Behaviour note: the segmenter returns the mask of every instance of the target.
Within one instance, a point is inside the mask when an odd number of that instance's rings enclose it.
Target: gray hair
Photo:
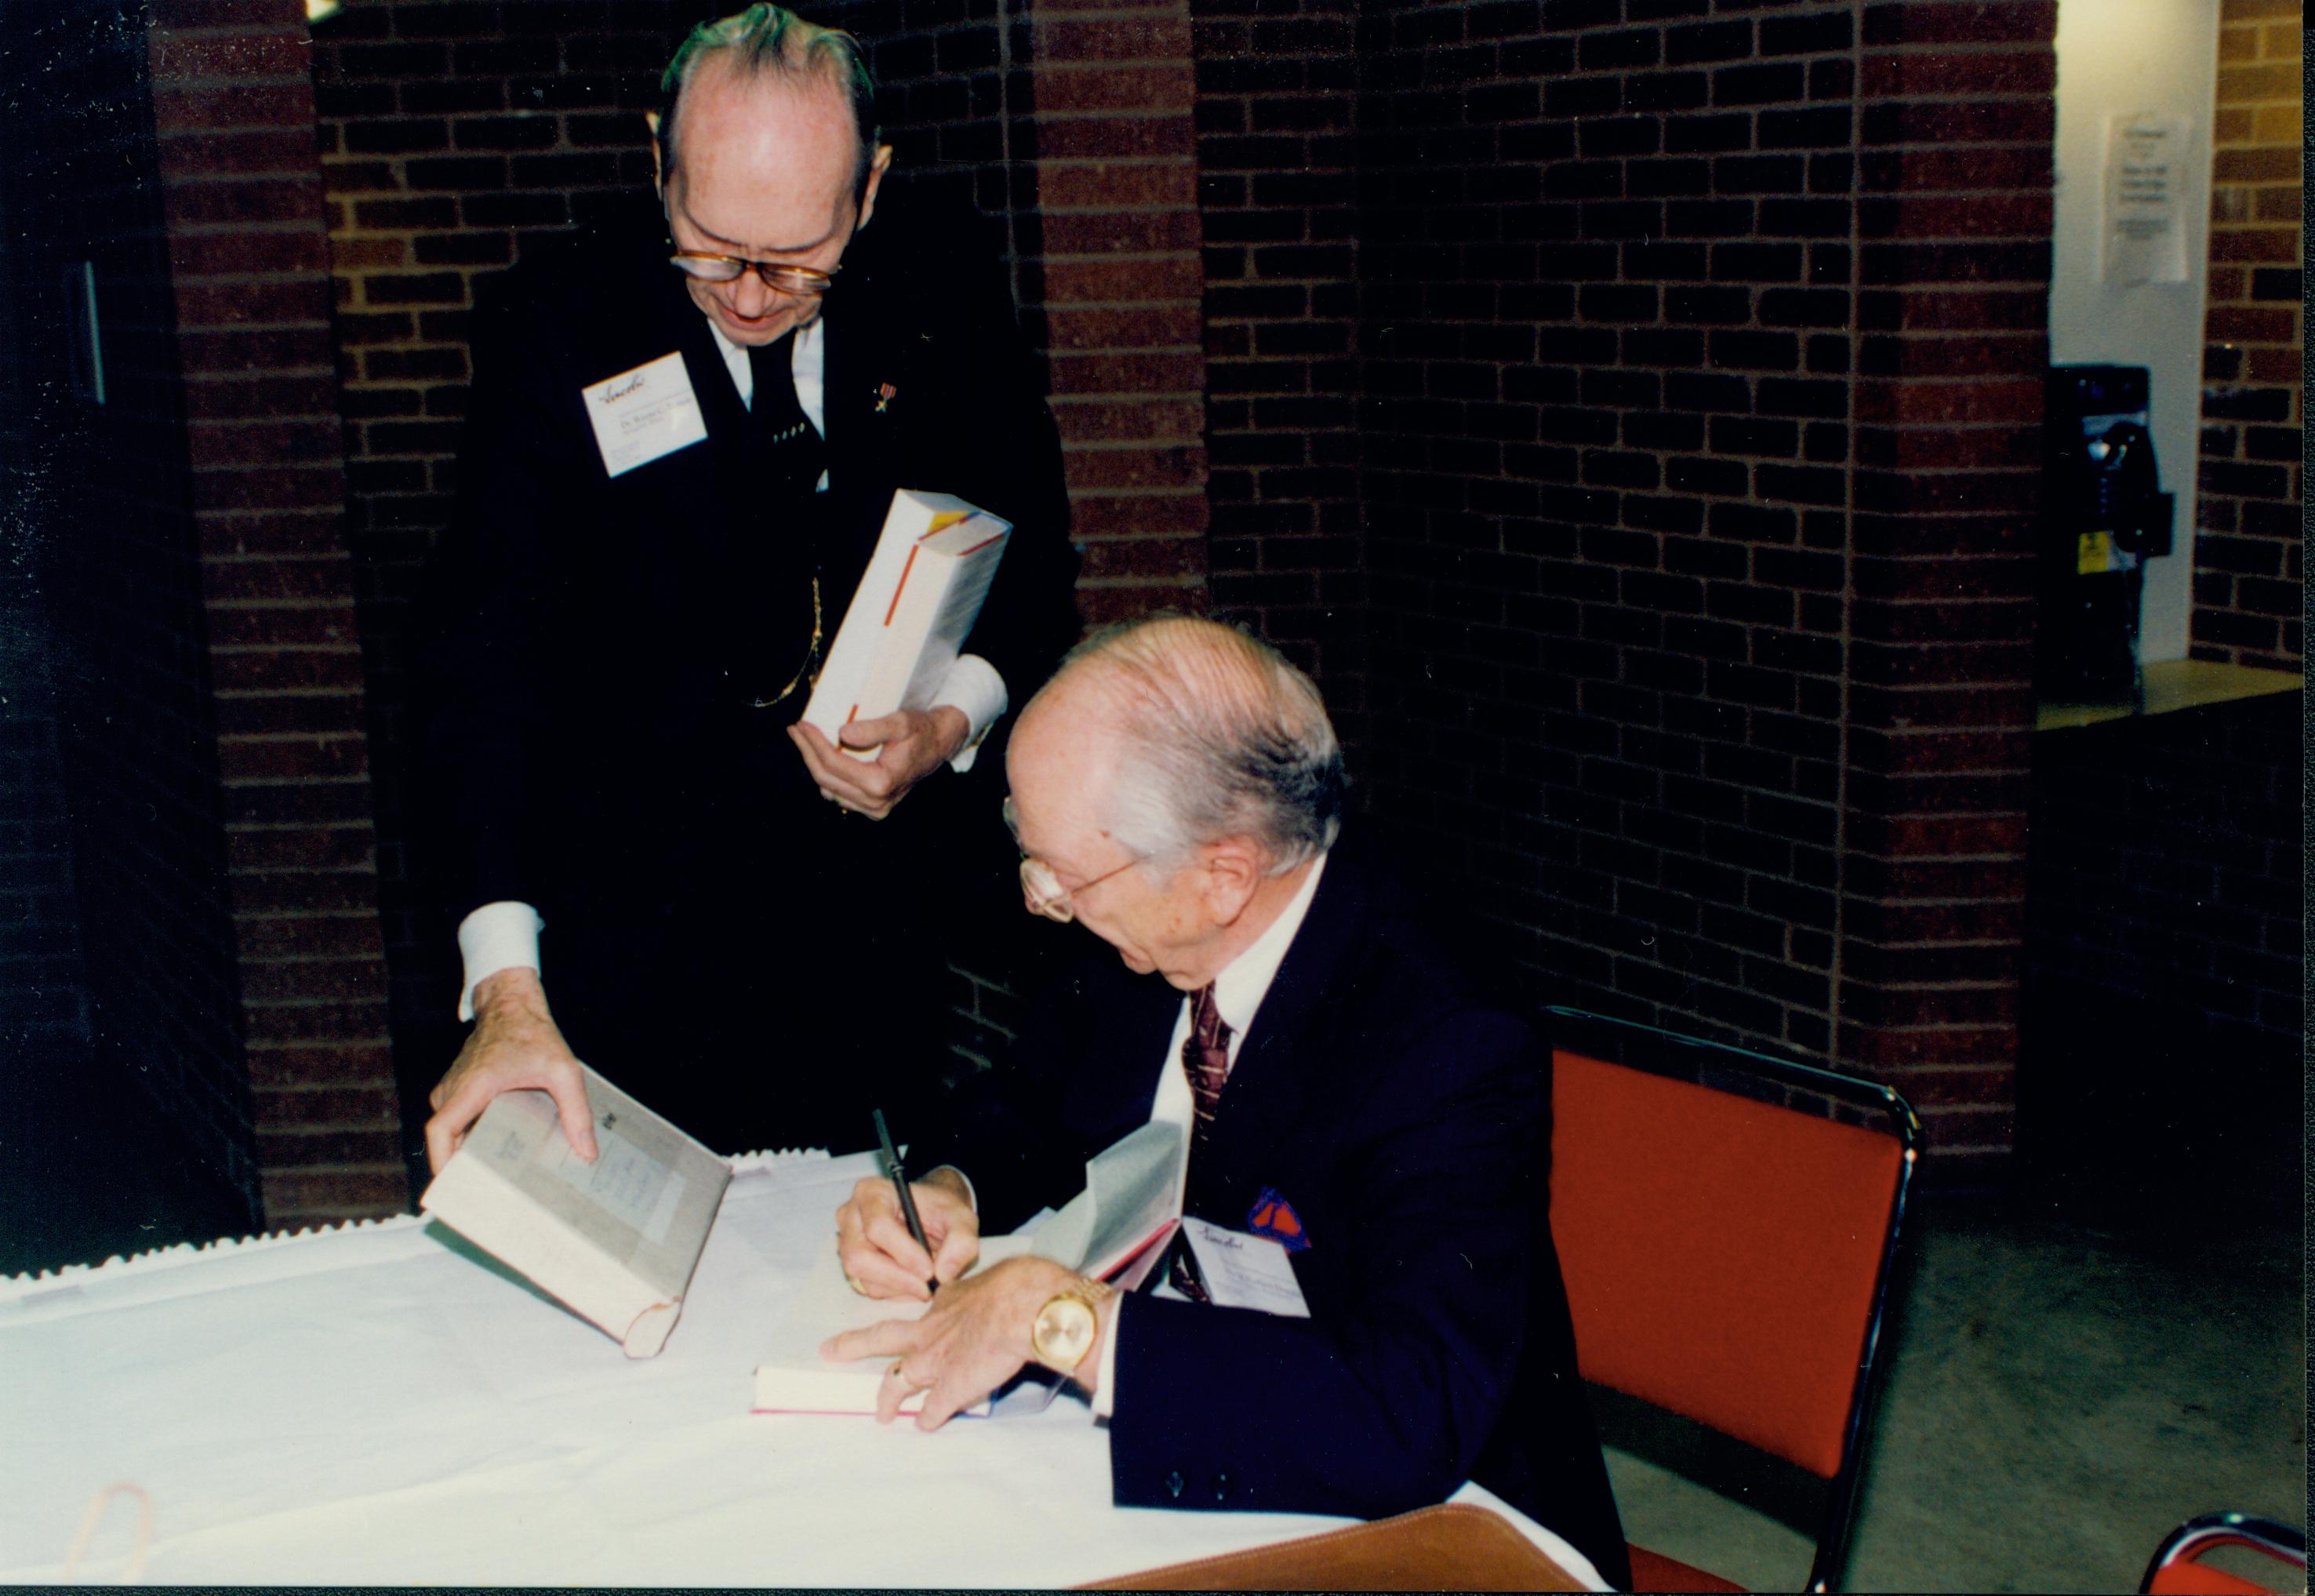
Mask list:
[[[1177,858],[1202,844],[1230,837],[1250,837],[1264,850],[1268,875],[1284,873],[1331,847],[1338,833],[1346,783],[1340,744],[1315,684],[1271,645],[1234,626],[1184,616],[1160,616],[1109,626],[1091,635],[1067,656],[1053,681],[1081,678],[1112,712],[1104,728],[1120,750],[1116,772],[1104,802],[1106,827],[1120,844],[1154,862]]]
[[[775,4],[755,4],[736,13],[696,25],[679,46],[661,76],[657,136],[664,175],[673,175],[678,163],[679,108],[684,89],[705,60],[720,58],[743,76],[774,75],[797,82],[819,76],[845,96],[860,137],[854,174],[855,202],[864,197],[878,144],[874,84],[858,41],[848,32],[815,24]]]

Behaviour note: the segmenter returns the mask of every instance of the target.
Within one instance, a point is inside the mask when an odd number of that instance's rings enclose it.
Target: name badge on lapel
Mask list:
[[[705,439],[708,435],[680,353],[671,353],[582,389],[582,395],[608,474],[613,477]]]

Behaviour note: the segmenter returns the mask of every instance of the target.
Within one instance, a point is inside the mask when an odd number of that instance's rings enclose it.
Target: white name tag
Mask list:
[[[705,439],[706,430],[680,353],[671,353],[581,390],[608,475],[615,476]]]
[[[1214,1306],[1253,1308],[1284,1317],[1308,1317],[1308,1310],[1285,1247],[1271,1237],[1228,1230],[1194,1217],[1185,1217],[1181,1225],[1211,1301]]]

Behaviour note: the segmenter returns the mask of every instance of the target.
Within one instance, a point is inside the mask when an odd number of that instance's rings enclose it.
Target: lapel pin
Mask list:
[[[875,412],[885,413],[890,403],[897,395],[897,388],[890,383],[880,384],[876,391],[877,395],[874,406]]]

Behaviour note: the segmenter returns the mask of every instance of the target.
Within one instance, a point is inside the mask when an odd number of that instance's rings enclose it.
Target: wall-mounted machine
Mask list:
[[[2170,553],[2174,497],[2161,490],[2149,424],[2149,371],[2144,366],[2069,365],[2050,368],[2047,384],[2044,526],[2040,554],[2036,688],[2044,702],[2142,704],[2142,690],[2138,646],[2144,561]]]

